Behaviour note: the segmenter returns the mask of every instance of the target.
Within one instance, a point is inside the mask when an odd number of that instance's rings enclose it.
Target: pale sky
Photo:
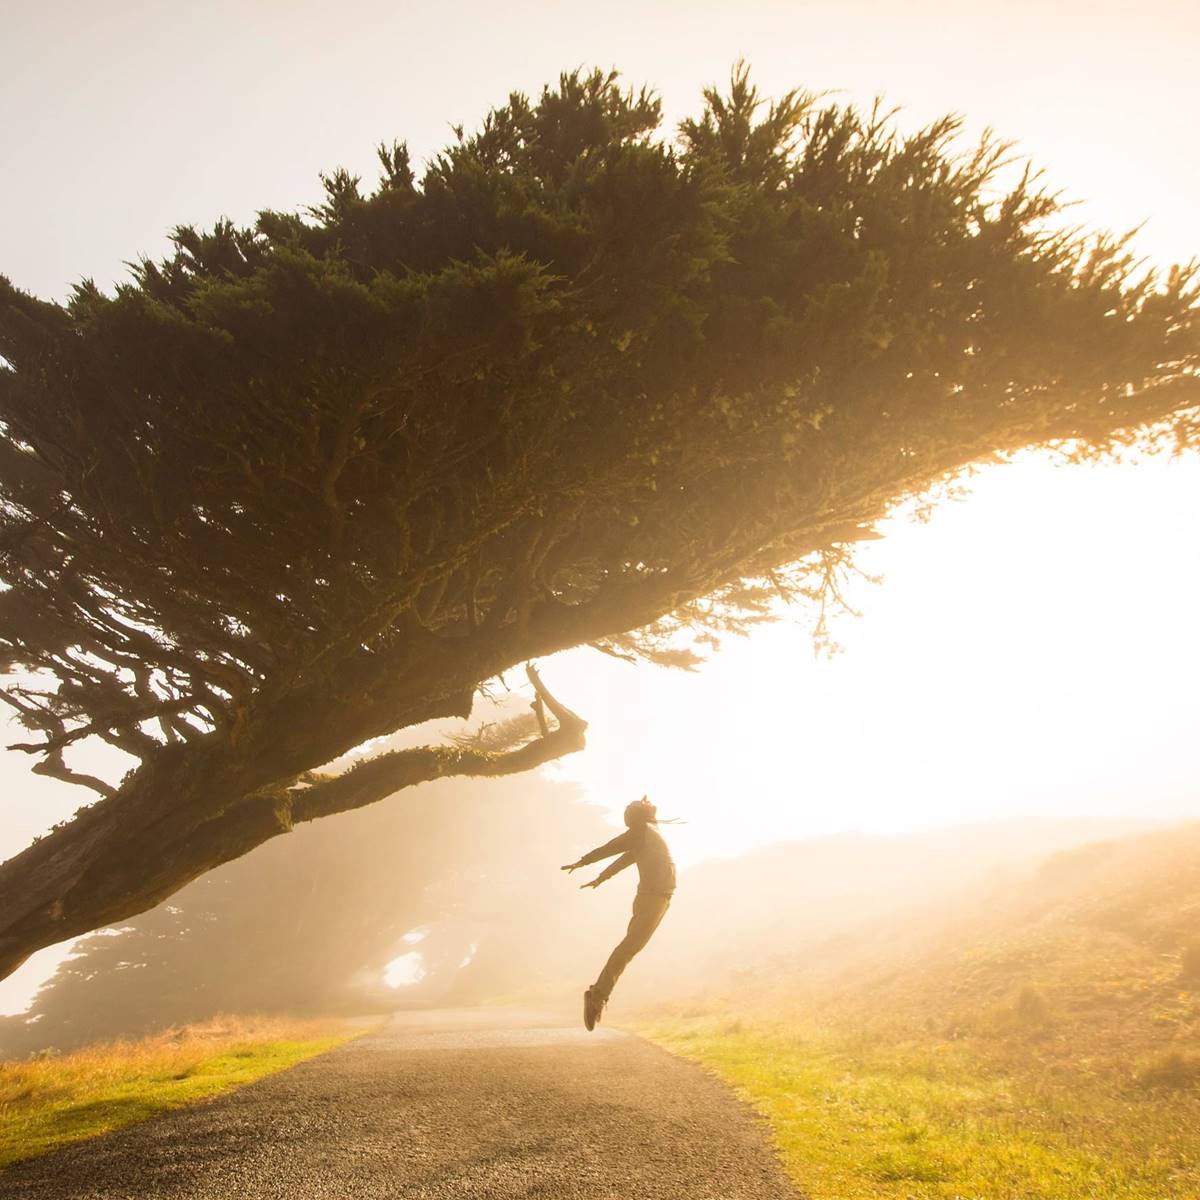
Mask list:
[[[840,621],[841,656],[815,662],[807,626],[789,621],[737,641],[696,675],[627,666],[581,650],[547,666],[547,678],[592,721],[589,748],[555,769],[616,806],[648,790],[664,814],[689,820],[670,835],[683,862],[775,841],[852,829],[891,832],[1021,816],[1200,817],[1196,687],[1200,663],[1195,617],[1200,601],[1200,462],[1158,458],[1134,466],[1058,468],[1032,456],[980,475],[969,499],[943,506],[926,526],[898,517],[861,560],[883,582],[856,589],[861,618]]]
[[[1193,87],[1200,7],[1191,0],[947,3],[610,2],[606,4],[306,2],[46,3],[0,7],[0,105],[4,179],[0,192],[0,272],[42,297],[58,297],[85,275],[109,288],[140,253],[160,254],[172,224],[251,219],[259,207],[290,209],[318,200],[317,172],[344,165],[373,179],[375,143],[407,138],[418,163],[515,88],[531,90],[575,64],[611,65],[659,90],[670,121],[696,110],[701,86],[725,80],[740,55],[768,95],[798,85],[866,104],[882,91],[909,127],[951,110],[1014,141],[1080,204],[1077,219],[1118,231],[1146,222],[1136,246],[1163,264],[1199,253]],[[785,838],[844,829],[899,830],[1027,813],[1200,816],[1194,692],[1200,659],[1193,614],[1200,608],[1200,465],[1195,460],[1060,470],[1034,459],[981,475],[970,500],[944,508],[925,527],[898,520],[864,560],[885,582],[858,595],[865,617],[841,624],[842,657],[814,663],[805,630],[784,624],[739,643],[695,676],[629,667],[580,651],[545,664],[552,686],[592,721],[590,749],[555,768],[616,810],[644,790],[690,823],[672,834],[684,862]],[[28,775],[25,756],[0,751],[0,858],[89,799],[92,794]]]

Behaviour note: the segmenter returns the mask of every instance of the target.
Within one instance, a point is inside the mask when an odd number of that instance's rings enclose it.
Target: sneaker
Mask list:
[[[596,995],[593,988],[589,987],[584,994],[584,1007],[583,1016],[585,1028],[589,1031],[594,1030],[602,1009],[603,1004]]]

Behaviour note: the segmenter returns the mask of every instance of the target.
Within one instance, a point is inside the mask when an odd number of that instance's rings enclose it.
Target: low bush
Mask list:
[[[1154,1089],[1171,1090],[1184,1090],[1200,1086],[1200,1055],[1173,1050],[1146,1063],[1137,1074],[1137,1080],[1141,1086]]]
[[[1015,1014],[1020,1025],[1030,1028],[1040,1028],[1048,1023],[1050,1016],[1050,1006],[1045,996],[1037,987],[1026,986],[1021,989],[1016,999],[1014,1007]]]
[[[1195,985],[1200,985],[1200,939],[1195,939],[1184,947],[1181,958],[1181,975],[1185,982]]]

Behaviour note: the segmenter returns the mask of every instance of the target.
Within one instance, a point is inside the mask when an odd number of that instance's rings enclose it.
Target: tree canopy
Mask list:
[[[798,91],[766,104],[739,69],[726,92],[707,91],[701,114],[667,137],[656,98],[603,73],[565,75],[535,101],[517,94],[415,175],[403,144],[380,149],[382,178],[372,192],[343,170],[324,178],[325,201],[302,214],[262,212],[253,227],[176,228],[169,259],[141,262],[111,296],[84,282],[64,306],[0,287],[0,653],[18,673],[2,694],[30,731],[37,770],[95,788],[104,798],[0,868],[0,974],[38,947],[144,910],[204,871],[303,821],[371,802],[427,778],[518,771],[582,745],[583,722],[538,685],[539,724],[514,746],[457,745],[393,752],[333,779],[312,772],[363,741],[440,716],[469,713],[477,686],[518,663],[581,643],[633,657],[688,660],[673,634],[691,629],[704,638],[764,617],[777,596],[822,595],[851,546],[896,504],[979,459],[1046,444],[1091,454],[1150,436],[1196,441],[1197,290],[1194,269],[1142,270],[1124,240],[1068,228],[1059,198],[1008,166],[1009,148],[990,136],[964,150],[955,117],[905,135],[881,108],[866,114]],[[118,786],[71,770],[71,746],[93,736],[120,746],[140,763]]]

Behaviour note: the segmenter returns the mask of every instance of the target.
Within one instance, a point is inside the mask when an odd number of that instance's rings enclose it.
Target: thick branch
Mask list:
[[[111,713],[86,725],[62,732],[40,743],[13,743],[8,745],[6,749],[34,754],[56,754],[76,742],[109,731],[119,732],[139,725],[146,720],[158,717],[168,717],[191,710],[197,705],[196,697],[189,696],[173,701],[158,701],[131,706],[122,714]],[[150,746],[142,746],[143,751],[157,745],[148,739]]]
[[[116,794],[116,789],[103,780],[88,774],[76,772],[67,767],[60,750],[52,753],[43,760],[34,765],[31,769],[33,773],[56,779],[62,782],[86,787],[106,797],[110,797]]]
[[[458,777],[496,777],[524,772],[584,748],[587,723],[556,700],[545,687],[534,667],[529,666],[526,671],[535,691],[535,705],[544,705],[557,718],[558,727],[515,749],[498,753],[461,745],[410,748],[373,758],[339,776],[293,792],[292,819],[299,823],[372,804],[404,788],[439,779]]]
[[[243,749],[247,759],[231,766],[227,749],[207,744],[167,746],[118,790],[0,867],[0,979],[13,971],[35,950],[148,910],[202,874],[291,829],[294,823],[370,804],[406,787],[440,778],[514,774],[583,748],[586,723],[551,695],[533,669],[529,670],[536,698],[557,717],[558,727],[518,748],[501,753],[466,747],[423,748],[380,757],[342,775],[298,790],[281,783],[252,785],[260,757],[252,745]]]

